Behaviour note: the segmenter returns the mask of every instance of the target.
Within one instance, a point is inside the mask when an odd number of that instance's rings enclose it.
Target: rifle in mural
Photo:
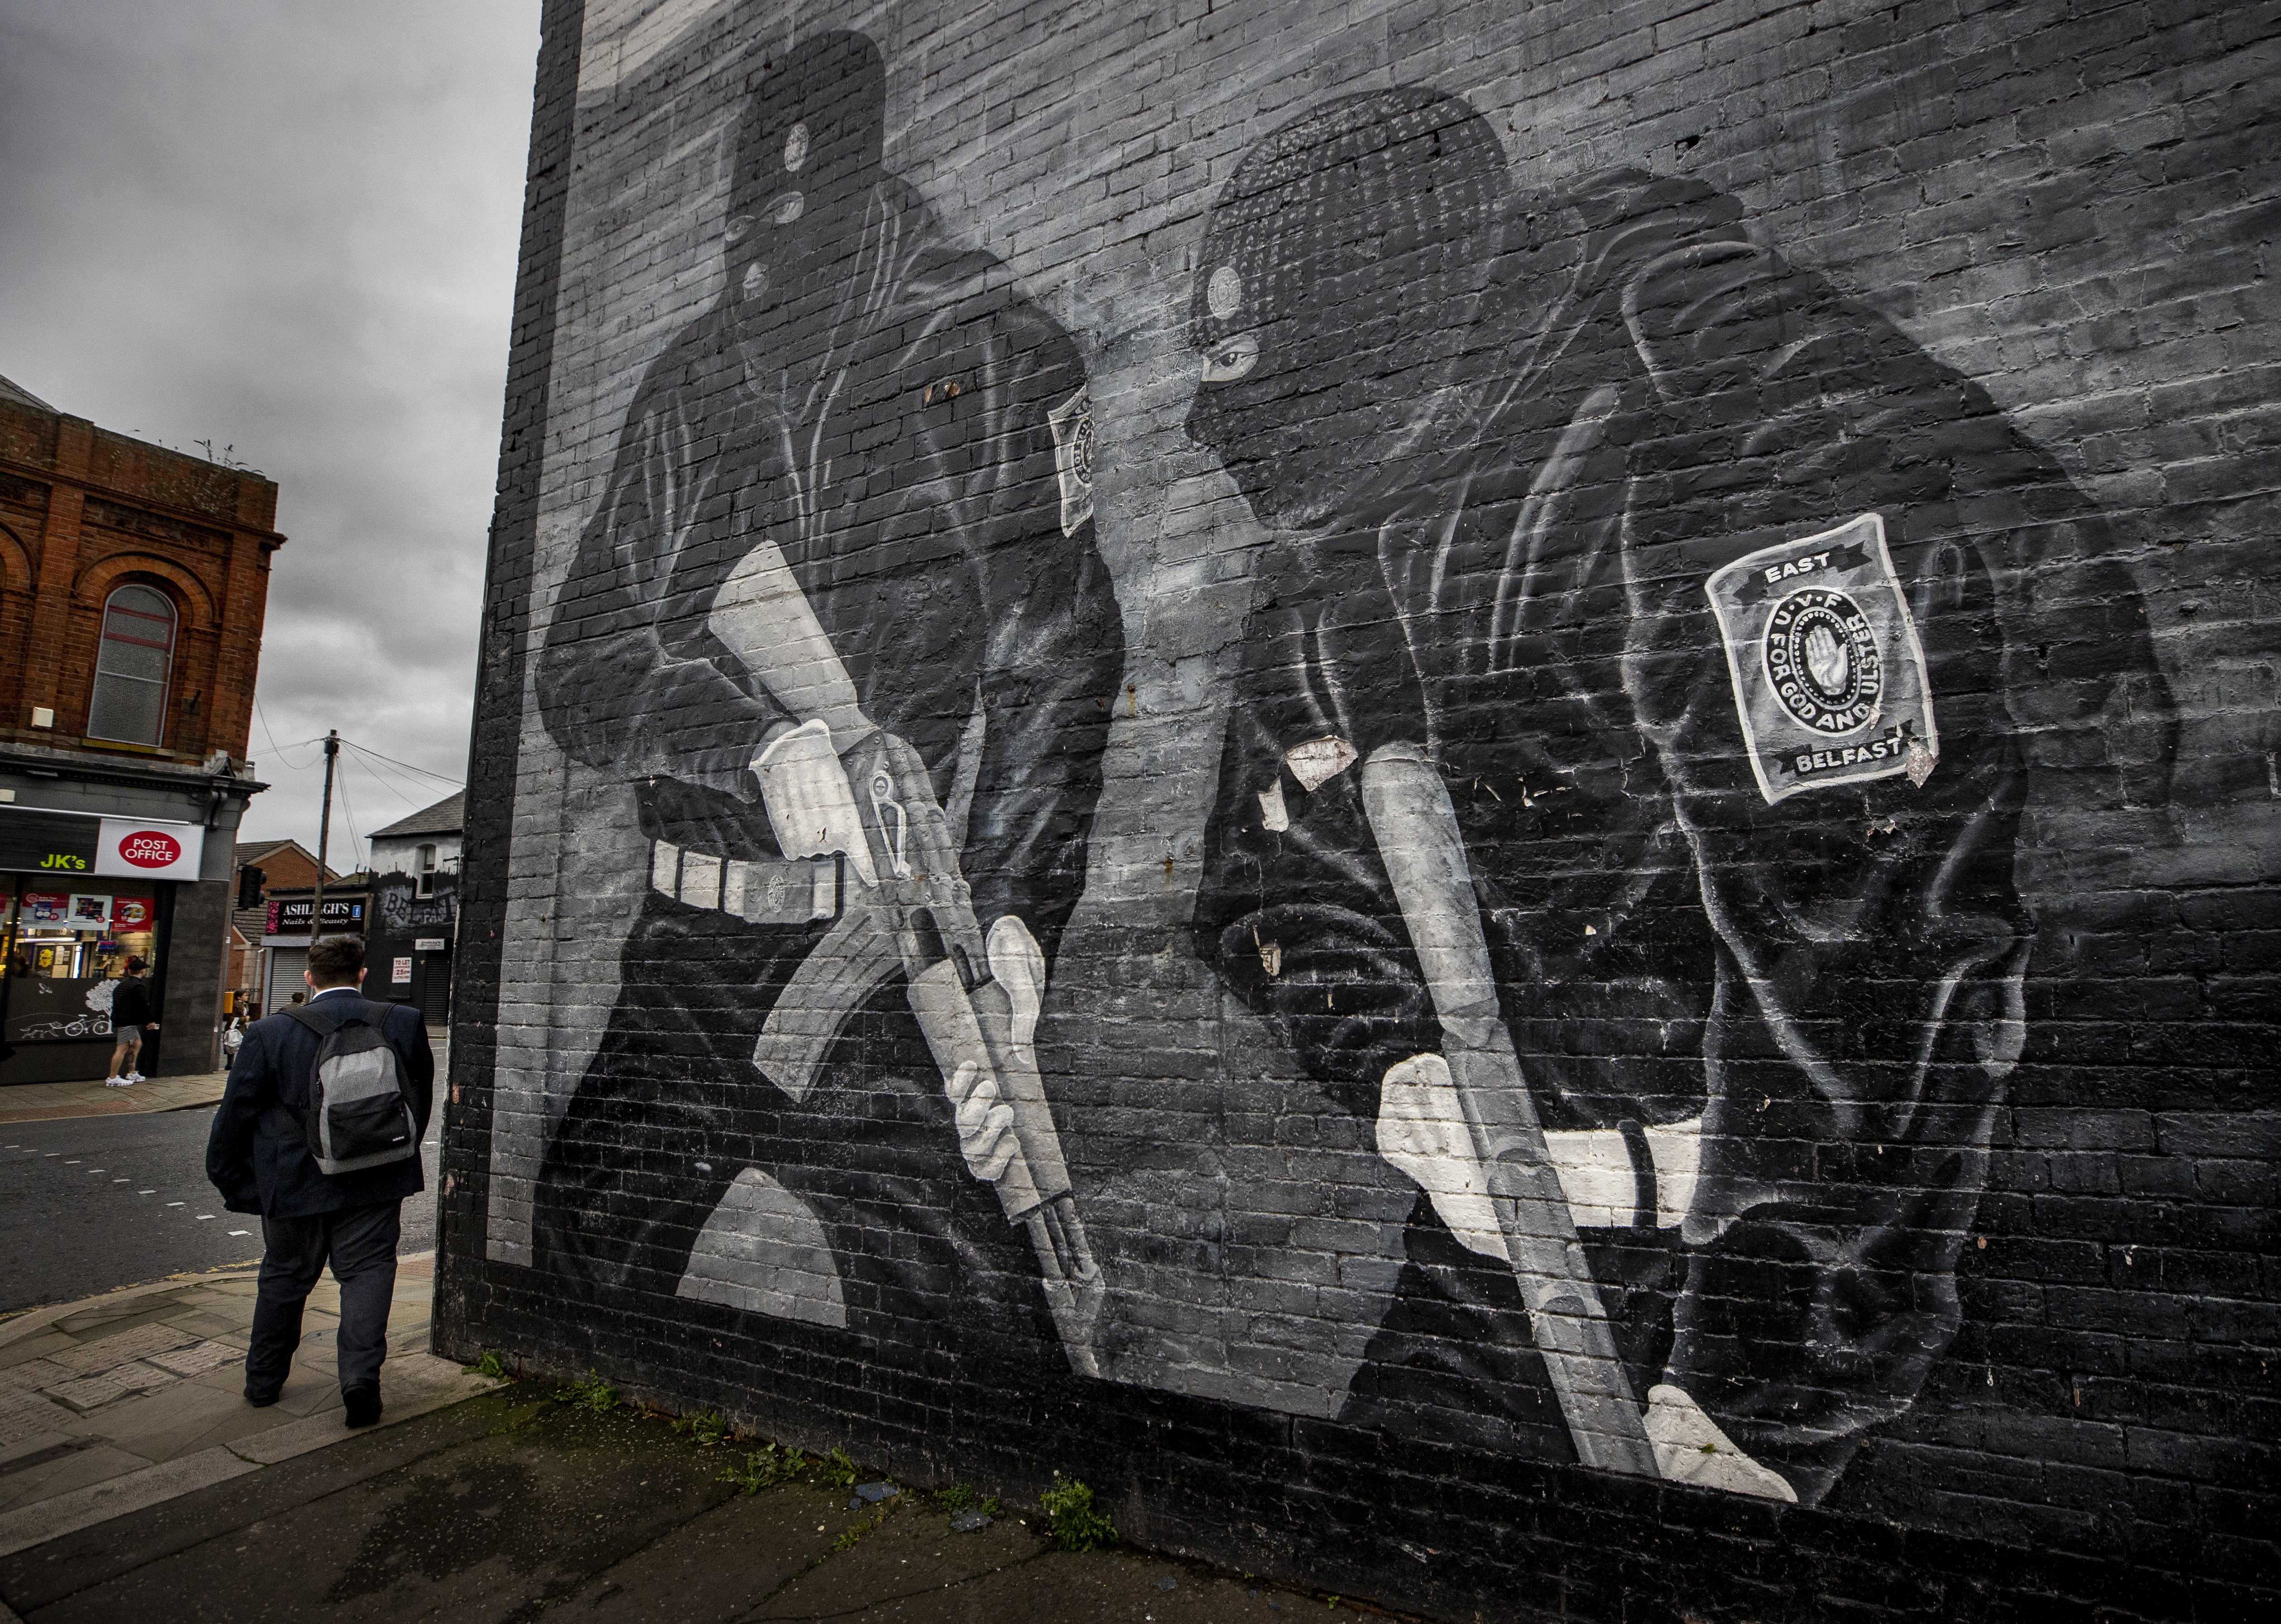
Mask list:
[[[1656,1459],[1504,1022],[1456,811],[1432,760],[1414,746],[1391,745],[1374,751],[1361,770],[1365,815],[1443,1029],[1447,1087],[1455,1098],[1450,1137],[1468,1188],[1487,1195],[1529,1315],[1531,1329],[1582,1465],[1645,1476],[1659,1476]]]
[[[796,1099],[805,1093],[832,1037],[889,973],[904,971],[909,1005],[942,1078],[963,1136],[990,1145],[969,1168],[994,1188],[1008,1220],[1028,1230],[1066,1356],[1082,1374],[1099,1375],[1093,1342],[1104,1296],[1102,1278],[1078,1213],[1064,1156],[1036,1063],[1032,1040],[1048,971],[1042,952],[1023,922],[1009,915],[982,932],[949,823],[918,753],[863,716],[854,686],[777,545],[761,537],[720,589],[707,626],[800,725],[778,737],[755,762],[785,856],[840,855],[856,878],[855,896],[783,989],[754,1051],[756,1064]]]

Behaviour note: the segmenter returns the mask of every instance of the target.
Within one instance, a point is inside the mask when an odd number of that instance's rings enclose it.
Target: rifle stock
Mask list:
[[[1581,1463],[1651,1478],[1660,1474],[1633,1393],[1498,1006],[1496,985],[1457,815],[1434,763],[1416,746],[1392,744],[1374,752],[1361,769],[1365,813],[1444,1032],[1444,1056],[1459,1100],[1474,1174],[1490,1198],[1540,1351]]]

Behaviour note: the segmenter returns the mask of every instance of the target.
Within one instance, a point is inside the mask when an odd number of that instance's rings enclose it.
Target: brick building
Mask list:
[[[2225,1],[1628,0],[1615,5],[1287,0],[1087,8],[986,0],[792,9],[752,0],[548,0],[469,772],[434,1327],[438,1351],[506,1357],[909,1475],[1022,1496],[1078,1476],[1134,1539],[1436,1618],[1504,1621],[2281,1617],[2281,661],[2275,660],[2281,386],[2281,12]]]
[[[160,1035],[141,1063],[150,1074],[205,1071],[215,1063],[219,1014],[230,958],[234,832],[251,796],[260,791],[246,754],[271,556],[284,539],[274,529],[277,486],[267,479],[98,429],[0,379],[0,883],[5,885],[6,975],[0,978],[0,1083],[102,1076],[108,1062],[110,987],[131,957],[145,959],[160,1000]]]
[[[293,839],[238,843],[235,848],[232,896],[231,932],[230,964],[225,982],[233,1014],[250,1016],[266,1013],[269,1007],[265,991],[269,980],[270,949],[265,947],[270,893],[274,890],[302,892],[313,889],[320,866],[315,857]],[[327,866],[323,870],[328,886],[336,884],[340,877]]]
[[[373,910],[367,931],[367,993],[419,1005],[429,1024],[440,1025],[448,1019],[466,794],[455,793],[373,833],[368,866],[372,874]]]

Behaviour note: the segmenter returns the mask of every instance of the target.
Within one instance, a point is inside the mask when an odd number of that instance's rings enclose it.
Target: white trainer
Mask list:
[[[114,1075],[104,1079],[104,1086],[107,1087],[121,1087],[130,1086],[121,1078]]]

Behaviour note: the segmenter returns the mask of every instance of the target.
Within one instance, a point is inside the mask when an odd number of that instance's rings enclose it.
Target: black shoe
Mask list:
[[[375,1424],[380,1418],[383,1407],[378,1385],[372,1383],[352,1386],[343,1390],[346,1426],[352,1428],[367,1427]]]
[[[278,1403],[281,1388],[258,1389],[250,1386],[244,1389],[244,1397],[249,1405],[257,1409],[270,1407]]]

